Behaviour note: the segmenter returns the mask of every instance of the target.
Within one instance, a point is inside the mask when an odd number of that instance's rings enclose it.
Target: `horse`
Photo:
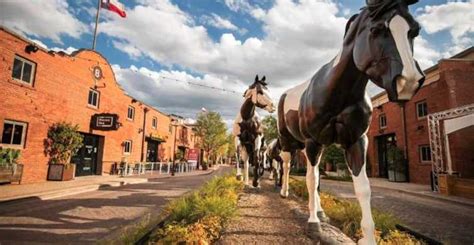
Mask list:
[[[275,179],[275,186],[281,187],[282,185],[282,178],[283,170],[282,166],[283,162],[280,156],[281,150],[281,146],[280,146],[278,138],[276,138],[271,141],[268,145],[266,152],[265,150],[266,159],[269,164],[270,168],[270,174],[269,179],[271,180]]]
[[[267,92],[267,85],[265,75],[260,80],[257,75],[254,81],[244,93],[244,101],[233,123],[233,134],[236,138],[235,142],[244,164],[244,184],[248,186],[249,176],[249,159],[254,167],[253,181],[252,185],[255,187],[259,187],[260,165],[259,156],[263,135],[263,130],[260,118],[255,111],[255,107],[262,108],[272,114],[275,110],[274,104]],[[238,166],[237,172],[240,173],[240,166]]]
[[[366,92],[366,86],[369,80],[385,90],[390,101],[403,103],[411,99],[423,84],[424,75],[413,56],[413,40],[419,34],[420,26],[409,12],[408,6],[417,2],[417,0],[366,0],[366,6],[360,12],[349,19],[346,25],[342,49],[332,60],[320,68],[310,80],[284,92],[279,100],[278,109],[278,130],[281,147],[284,173],[283,184],[280,194],[284,198],[288,196],[289,172],[291,153],[298,149],[302,149],[307,159],[306,183],[309,194],[309,218],[307,222],[307,235],[315,239],[320,239],[321,233],[320,219],[326,217],[321,205],[317,187],[319,183],[319,171],[318,166],[324,147],[334,143],[339,145],[345,150],[345,157],[352,176],[356,196],[362,211],[361,227],[363,237],[359,240],[358,244],[375,244],[374,225],[370,204],[371,194],[370,186],[366,171],[366,158],[368,141],[367,134],[373,108],[369,97]]]

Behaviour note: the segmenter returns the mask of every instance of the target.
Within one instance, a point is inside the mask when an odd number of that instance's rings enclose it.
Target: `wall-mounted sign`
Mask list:
[[[103,114],[96,114],[92,116],[91,123],[91,128],[95,130],[117,130],[119,127],[118,119],[118,115],[114,114],[105,113]]]
[[[93,74],[94,78],[98,80],[102,78],[103,74],[101,68],[98,66],[94,66],[92,69]]]

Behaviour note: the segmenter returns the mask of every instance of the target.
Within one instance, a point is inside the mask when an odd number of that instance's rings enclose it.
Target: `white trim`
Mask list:
[[[122,143],[124,144],[123,147],[123,154],[126,155],[131,155],[132,151],[132,148],[133,144],[132,140],[126,140]],[[129,146],[127,147],[129,148],[127,152],[126,150],[127,146],[127,142]]]
[[[157,129],[158,121],[157,117],[152,117],[152,127],[153,129]]]
[[[134,121],[135,115],[135,108],[133,106],[129,105],[127,109],[127,120],[132,121]],[[131,119],[130,116],[130,110],[132,112]]]
[[[88,106],[93,108],[97,109],[99,108],[100,98],[100,92],[94,89],[90,88],[88,92],[88,100],[87,102]],[[90,103],[89,100],[89,98],[92,91],[92,94],[96,94],[96,105]],[[93,102],[93,99],[92,100]]]
[[[36,63],[20,56],[15,54],[15,55],[12,66],[12,71],[11,76],[13,80],[21,83],[26,84],[33,87],[33,82],[35,77],[36,67]],[[14,63],[16,59],[17,59],[22,62],[22,65],[20,73],[20,79],[13,77]],[[25,63],[26,63],[32,66],[31,72],[30,74],[30,78],[28,82],[23,80]]]
[[[14,125],[13,126],[12,135],[9,141],[10,143],[0,143],[0,146],[8,148],[24,148],[28,123],[10,120],[4,120],[3,125],[2,132],[1,136],[2,136],[1,142],[3,141],[3,132],[5,129],[5,125],[6,123]],[[21,140],[20,144],[12,144],[13,139],[16,125],[22,126],[23,127],[22,130]]]

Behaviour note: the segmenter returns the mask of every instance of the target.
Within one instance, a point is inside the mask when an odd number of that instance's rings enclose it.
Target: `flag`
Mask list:
[[[124,5],[117,0],[101,0],[101,8],[103,8],[116,13],[120,15],[121,17],[125,18],[126,16]]]

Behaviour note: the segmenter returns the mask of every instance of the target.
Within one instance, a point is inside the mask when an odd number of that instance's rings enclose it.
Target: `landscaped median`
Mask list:
[[[347,235],[356,241],[361,237],[360,221],[361,219],[361,210],[358,203],[340,199],[328,193],[320,192],[321,204],[326,214],[330,219],[330,223],[338,228]],[[407,244],[411,245],[426,244],[422,241],[418,240],[412,236],[396,229],[396,225],[400,223],[398,219],[392,215],[375,209],[372,209],[376,230],[377,244]],[[307,201],[308,195],[306,184],[304,180],[298,180],[294,178],[290,178],[290,191],[297,196]]]
[[[151,242],[158,244],[194,243],[203,244],[209,243],[218,239],[222,230],[227,224],[237,213],[238,194],[243,188],[242,182],[236,180],[235,175],[228,175],[221,177],[216,177],[207,183],[198,190],[186,196],[170,202],[165,209],[165,214],[167,217],[163,226],[152,234]]]

